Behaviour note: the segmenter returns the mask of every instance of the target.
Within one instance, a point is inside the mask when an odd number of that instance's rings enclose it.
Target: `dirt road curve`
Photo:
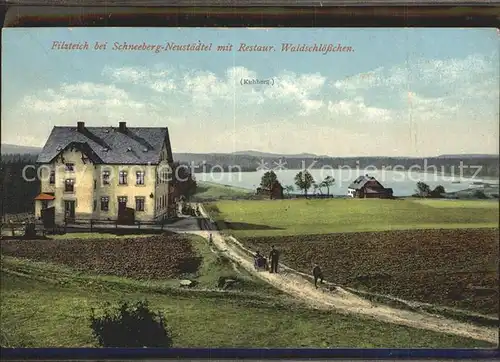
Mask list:
[[[313,284],[293,271],[284,270],[277,274],[273,274],[266,272],[259,272],[254,269],[253,260],[238,244],[237,240],[231,237],[226,239],[216,230],[207,231],[203,230],[193,232],[206,238],[212,232],[213,243],[216,248],[223,252],[232,260],[248,271],[277,288],[303,301],[309,305],[318,309],[335,310],[335,312],[363,315],[380,321],[462,336],[498,344],[498,329],[478,326],[448,319],[423,312],[419,313],[412,311],[408,311],[373,303],[341,288],[337,288],[334,292],[322,289],[316,289]],[[209,218],[200,204],[200,211],[204,217]]]

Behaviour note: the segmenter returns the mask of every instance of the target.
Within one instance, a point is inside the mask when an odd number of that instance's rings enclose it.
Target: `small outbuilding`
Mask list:
[[[378,181],[373,177],[366,175],[357,177],[350,185],[349,184],[347,195],[354,198],[393,198],[393,192],[392,188],[386,188]]]

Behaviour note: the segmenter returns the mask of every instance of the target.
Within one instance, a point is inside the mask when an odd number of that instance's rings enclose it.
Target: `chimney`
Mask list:
[[[80,132],[84,132],[85,128],[85,123],[82,121],[78,121],[77,124],[77,131]]]
[[[126,122],[119,122],[119,131],[121,132],[125,132],[126,130]]]

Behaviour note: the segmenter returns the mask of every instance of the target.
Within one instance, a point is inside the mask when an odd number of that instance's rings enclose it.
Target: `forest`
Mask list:
[[[40,187],[40,183],[36,176],[36,170],[30,167],[24,172],[26,177],[22,176],[26,166],[35,164],[37,156],[32,154],[10,154],[2,156],[0,167],[0,175],[1,179],[0,192],[2,196],[2,206],[1,204],[2,215],[29,212],[34,211],[33,200],[39,192]],[[34,181],[27,181],[34,178]]]

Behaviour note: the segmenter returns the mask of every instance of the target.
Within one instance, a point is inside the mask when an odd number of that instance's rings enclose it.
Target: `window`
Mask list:
[[[49,184],[55,184],[55,172],[56,171],[52,170],[50,172],[49,180]]]
[[[65,192],[74,192],[74,180],[72,179],[66,179],[65,182]]]
[[[137,197],[135,198],[136,206],[136,211],[145,211],[145,197]]]
[[[102,181],[103,185],[109,185],[110,181],[109,178],[110,180],[110,171],[103,171],[102,174]]]
[[[137,171],[136,174],[136,184],[139,185],[144,185],[145,180],[145,172],[143,171]]]
[[[167,182],[168,180],[168,172],[162,169],[161,171],[158,171],[157,176],[157,184],[163,183],[162,184]]]
[[[97,180],[94,179],[94,191],[97,187]]]
[[[120,196],[117,198],[118,202],[118,212],[124,211],[127,207],[128,198],[125,196]]]
[[[74,170],[74,163],[66,163],[65,166],[65,170],[68,172],[73,172]]]
[[[120,171],[119,174],[119,184],[122,185],[126,185],[127,183],[127,172],[125,171]]]
[[[109,197],[101,197],[101,211],[109,211]]]
[[[97,200],[94,200],[93,203],[93,211],[96,211],[97,207]]]

